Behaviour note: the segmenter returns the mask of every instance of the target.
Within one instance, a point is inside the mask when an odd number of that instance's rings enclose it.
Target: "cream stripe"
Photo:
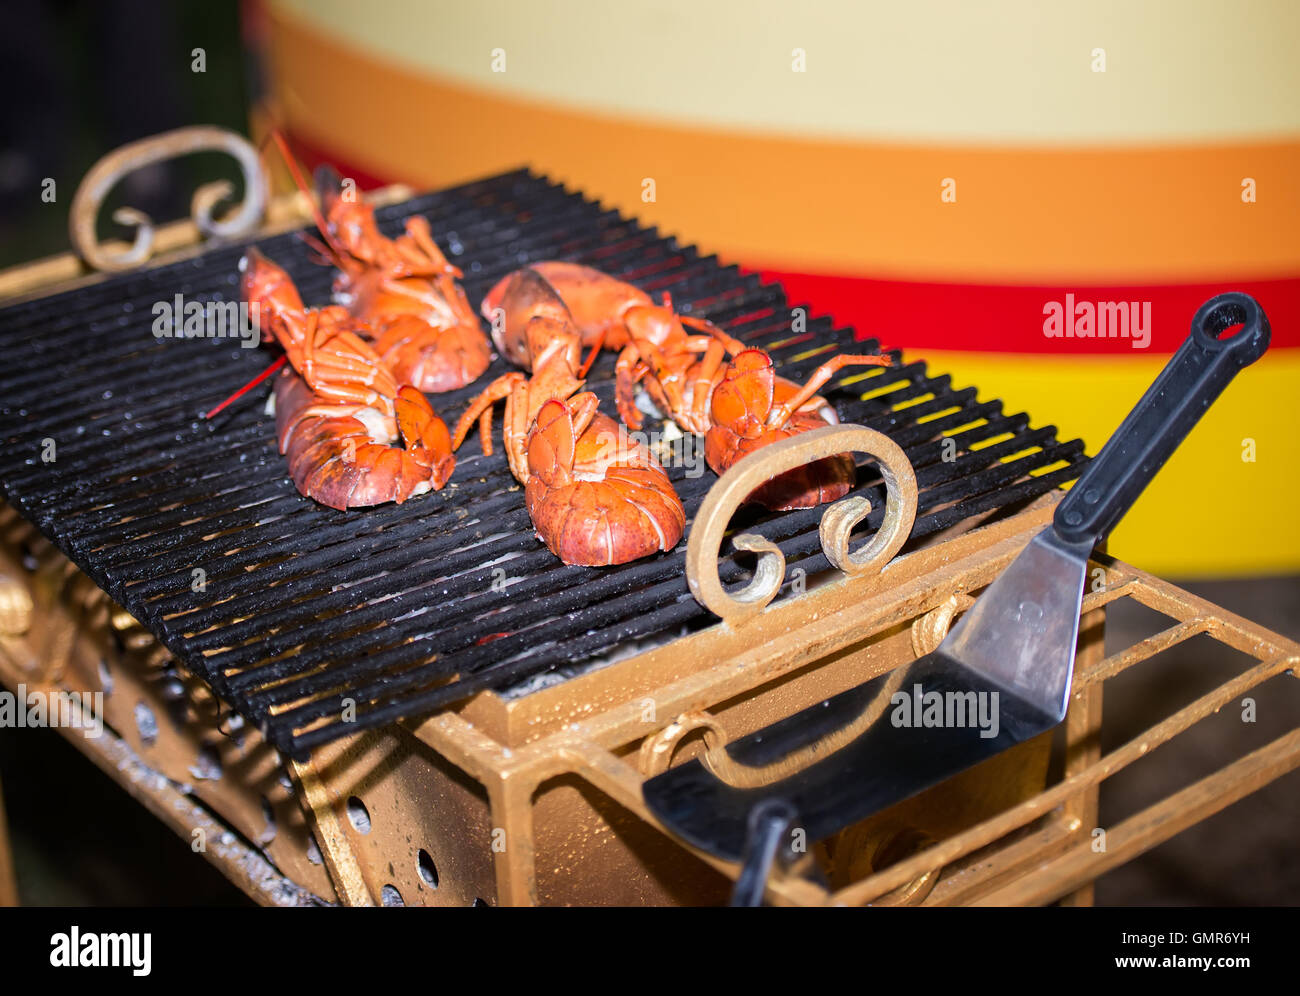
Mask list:
[[[720,128],[845,138],[986,143],[1152,143],[1276,137],[1300,133],[1300,62],[1293,50],[1300,31],[1300,3],[1290,0],[1012,0],[993,5],[959,0],[910,0],[906,3],[853,0],[661,0],[634,3],[611,0],[482,0],[472,3],[419,0],[271,0],[272,4],[352,47],[430,75],[438,75],[508,96],[526,96],[561,106]],[[1106,72],[1091,71],[1092,49],[1106,49]],[[792,72],[792,51],[805,49],[807,72]],[[506,72],[492,72],[493,49],[504,49]]]

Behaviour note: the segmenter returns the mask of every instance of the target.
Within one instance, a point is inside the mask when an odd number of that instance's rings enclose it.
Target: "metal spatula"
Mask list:
[[[850,721],[886,692],[895,704],[851,743],[795,775],[761,788],[741,789],[720,780],[695,761],[667,771],[644,785],[645,800],[660,819],[696,847],[746,864],[734,897],[738,904],[759,902],[771,863],[789,847],[790,828],[799,827],[809,840],[821,839],[1058,724],[1065,716],[1070,691],[1087,560],[1095,545],[1110,532],[1206,410],[1238,372],[1265,353],[1270,335],[1268,320],[1255,300],[1243,293],[1227,293],[1208,301],[1196,312],[1189,337],[1058,506],[1051,526],[1039,533],[954,626],[935,652],[915,661],[903,675],[885,675],[730,745],[732,760],[751,766],[768,765]],[[1222,340],[1218,335],[1238,323],[1242,329]]]

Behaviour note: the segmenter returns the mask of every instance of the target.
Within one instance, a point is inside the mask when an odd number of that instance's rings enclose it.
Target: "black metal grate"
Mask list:
[[[243,247],[221,247],[191,259],[0,310],[0,344],[9,360],[0,375],[0,486],[13,505],[280,749],[298,755],[331,738],[442,708],[476,691],[535,679],[628,641],[669,636],[713,622],[687,592],[683,542],[671,553],[617,568],[591,569],[562,566],[533,536],[521,495],[500,454],[485,459],[471,436],[447,489],[400,505],[338,513],[300,497],[289,480],[258,390],[210,425],[196,417],[271,362],[269,349],[242,349],[228,339],[155,339],[153,305],[181,293],[187,301],[229,300],[238,294],[236,264]],[[801,380],[834,348],[876,349],[820,317],[795,336],[784,292],[522,170],[379,210],[380,227],[392,235],[413,212],[427,215],[441,244],[462,270],[473,303],[498,277],[530,259],[569,258],[617,274],[657,295],[668,289],[677,307],[710,317],[744,341],[769,348],[786,376]],[[913,363],[870,374],[854,388],[827,390],[844,419],[884,431],[906,449],[921,482],[917,537],[1037,496],[1077,476],[1084,459],[1080,441],[1058,442],[1053,427],[1031,428],[1028,420]],[[792,567],[823,571],[815,510],[781,514],[743,512],[745,527],[779,543]],[[259,247],[291,272],[309,303],[326,303],[332,273],[310,262],[307,248],[292,233],[261,240]],[[715,477],[669,471],[691,517]],[[434,399],[435,408],[451,423],[485,381]],[[612,355],[596,363],[590,385],[612,413]],[[880,482],[870,464],[859,468],[859,491],[880,491]],[[743,579],[747,567],[729,560],[720,566],[724,582]],[[906,325],[890,324],[886,337],[905,343]],[[340,719],[345,700],[355,703],[355,722]],[[497,359],[487,378],[508,369]],[[879,527],[879,510],[861,530]]]

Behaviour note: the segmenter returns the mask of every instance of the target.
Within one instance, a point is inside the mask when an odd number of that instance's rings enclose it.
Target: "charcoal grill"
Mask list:
[[[560,565],[535,537],[502,453],[485,458],[471,438],[446,489],[399,505],[339,513],[300,497],[289,480],[258,391],[208,423],[198,416],[271,363],[271,352],[220,339],[154,338],[154,302],[232,300],[244,244],[212,246],[155,266],[33,297],[0,310],[0,339],[11,362],[0,374],[0,481],[8,507],[0,520],[11,585],[29,579],[35,610],[2,646],[5,681],[112,689],[105,708],[120,771],[138,763],[136,791],[185,834],[201,819],[236,831],[225,856],[208,855],[264,902],[701,902],[724,896],[733,865],[665,837],[639,798],[638,781],[901,664],[940,637],[947,622],[1043,522],[1086,458],[1081,445],[893,351],[894,367],[842,374],[825,392],[845,421],[880,431],[901,448],[916,473],[915,523],[902,556],[877,575],[844,578],[831,568],[818,536],[822,509],[776,514],[743,509],[731,524],[780,548],[788,582],[753,621],[718,622],[688,587],[685,545],[658,557],[601,570]],[[904,316],[856,334],[787,301],[783,290],[532,173],[522,170],[378,208],[380,229],[394,235],[410,214],[426,215],[474,301],[509,270],[532,260],[566,258],[611,272],[771,352],[783,375],[802,381],[830,352],[907,342]],[[1067,855],[1095,821],[1097,778],[1074,783],[1049,821],[1034,805],[1046,777],[1050,742],[1043,737],[926,794],[901,832],[896,812],[828,843],[820,853],[855,899],[880,898],[860,883],[885,843],[907,840],[946,860],[930,868],[916,856],[899,882],[910,902],[969,898],[984,880],[957,865],[997,839],[972,833],[1010,807],[1029,806],[989,887],[1043,854]],[[1108,580],[1087,604],[1079,674],[1096,678],[1142,658],[1101,661],[1100,617],[1103,601],[1149,589],[1173,605],[1171,590],[1124,565],[1103,564]],[[1080,680],[1066,733],[1064,778],[1094,771],[1100,689]],[[292,230],[254,242],[291,273],[309,304],[326,303],[331,279]],[[863,457],[854,493],[873,509],[853,530],[855,544],[880,529],[887,498],[878,464]],[[668,470],[692,520],[716,477],[676,464]],[[794,875],[772,882],[769,896],[781,902],[826,902],[830,889]],[[717,574],[729,586],[751,580],[755,560],[724,543]],[[1254,639],[1275,672],[1294,663],[1295,646],[1270,634]],[[601,357],[588,384],[612,412],[613,357]],[[432,399],[444,417],[456,417],[482,383]],[[1076,876],[1051,897],[1086,901],[1089,878]],[[154,774],[177,796],[170,810],[141,786]],[[943,865],[953,886],[933,891]],[[197,800],[203,813],[174,814]]]

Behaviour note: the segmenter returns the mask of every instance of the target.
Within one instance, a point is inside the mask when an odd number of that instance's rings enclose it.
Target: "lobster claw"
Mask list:
[[[713,424],[729,426],[737,435],[748,436],[762,431],[772,407],[775,383],[775,376],[771,359],[763,350],[745,350],[734,357],[723,380],[715,390],[711,402]]]
[[[536,418],[536,426],[530,437],[528,445],[528,467],[530,475],[538,478],[549,488],[561,487],[571,482],[575,457],[576,443],[572,412],[565,403],[551,399],[543,405]]]

